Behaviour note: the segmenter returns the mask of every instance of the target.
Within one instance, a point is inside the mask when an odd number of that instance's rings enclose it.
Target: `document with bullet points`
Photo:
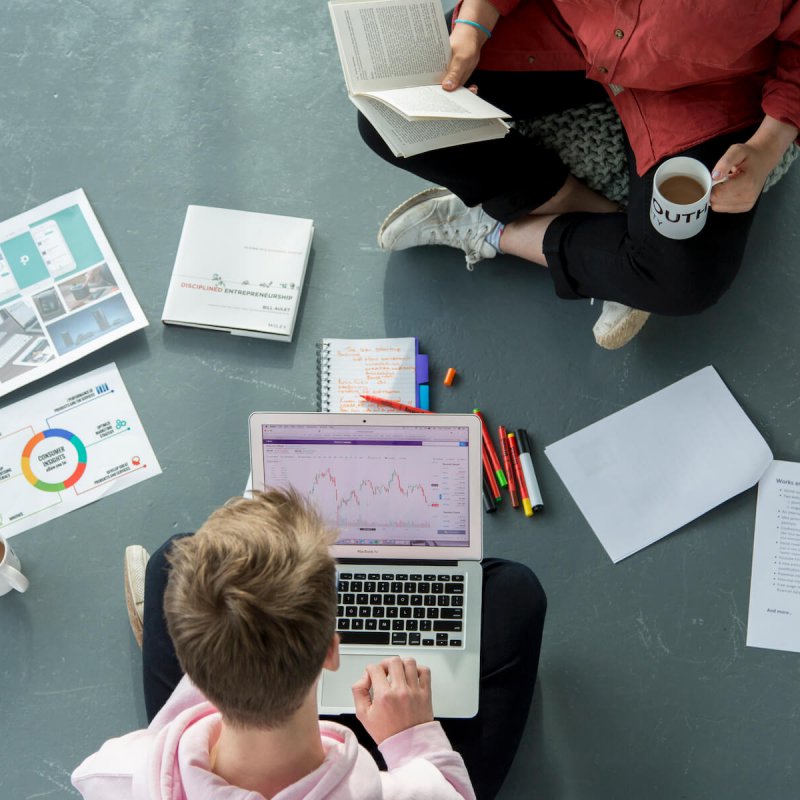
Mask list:
[[[747,646],[800,652],[800,463],[773,461],[759,483],[754,539],[747,635]]]

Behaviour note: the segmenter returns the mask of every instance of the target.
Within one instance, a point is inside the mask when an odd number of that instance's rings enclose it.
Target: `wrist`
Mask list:
[[[450,41],[452,50],[462,55],[478,58],[481,50],[488,38],[481,30],[470,25],[462,24],[455,24],[454,20],[453,30],[450,36]]]
[[[794,126],[771,117],[767,116],[748,142],[752,146],[769,154],[776,164],[780,161],[786,151],[798,136],[798,129]]]
[[[477,23],[488,30],[491,33],[500,15],[496,8],[487,0],[464,0],[458,8],[458,19],[466,20]]]
[[[467,26],[483,35],[485,41],[492,37],[492,31],[482,24],[478,22],[464,18],[459,17],[453,21],[453,25],[462,24]]]

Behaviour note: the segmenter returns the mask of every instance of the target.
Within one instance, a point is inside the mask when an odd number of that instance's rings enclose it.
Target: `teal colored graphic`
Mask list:
[[[36,246],[31,234],[24,233],[0,244],[6,260],[20,289],[26,288],[42,281],[51,279],[50,274]]]
[[[103,256],[78,205],[74,205],[30,225],[33,227],[49,220],[56,221],[77,265],[76,271],[92,266],[103,260]]]

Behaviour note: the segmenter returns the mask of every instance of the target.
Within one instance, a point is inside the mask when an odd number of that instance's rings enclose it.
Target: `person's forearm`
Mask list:
[[[496,23],[500,15],[499,11],[487,0],[464,0],[460,7],[458,17],[479,23],[491,31]]]
[[[778,164],[788,148],[798,138],[798,128],[790,124],[782,122],[767,115],[748,142],[748,144],[770,153],[774,166]]]

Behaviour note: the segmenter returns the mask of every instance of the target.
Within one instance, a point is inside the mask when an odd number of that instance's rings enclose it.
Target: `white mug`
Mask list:
[[[700,232],[704,226],[710,209],[709,198],[713,183],[711,175],[706,166],[696,159],[681,156],[669,159],[658,168],[654,177],[650,214],[651,222],[658,232],[668,238],[679,240],[689,238]],[[664,196],[662,188],[669,179],[682,177],[690,180],[697,184],[697,195],[702,188],[702,195],[691,202],[676,202],[676,195],[672,195],[673,199]]]
[[[21,563],[6,539],[0,536],[0,597],[14,589],[19,592],[25,592],[29,586],[29,581],[21,572]]]

